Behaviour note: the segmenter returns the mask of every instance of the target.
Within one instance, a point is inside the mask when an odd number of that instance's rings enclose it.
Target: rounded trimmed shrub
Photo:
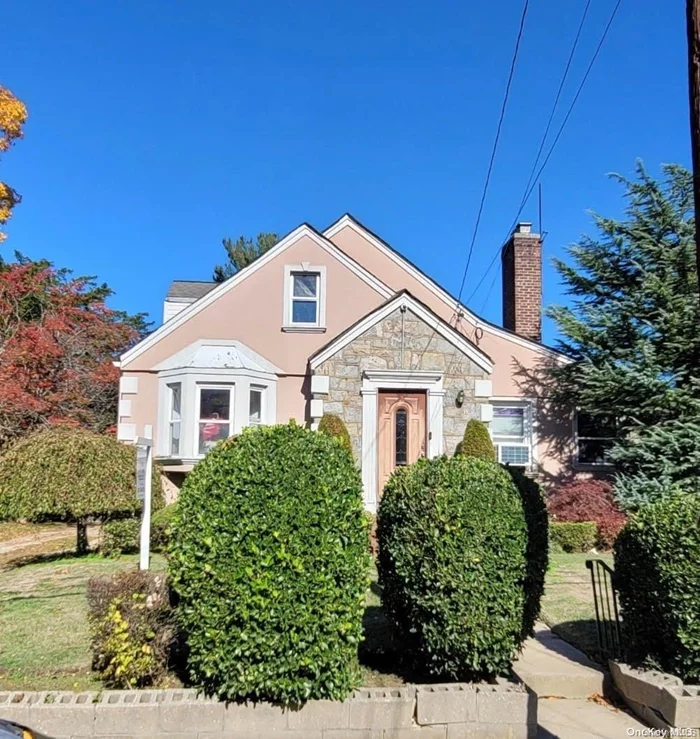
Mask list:
[[[140,543],[141,518],[130,517],[106,521],[102,527],[99,549],[102,555],[112,557],[127,553],[138,552]],[[151,518],[151,552],[157,552],[167,551],[170,539],[171,530],[177,508],[175,502],[157,510],[153,511]]]
[[[343,699],[357,684],[359,673],[357,658],[362,631],[365,592],[369,582],[368,532],[361,496],[361,481],[358,469],[340,445],[326,435],[293,425],[249,428],[237,437],[218,444],[187,477],[179,496],[169,557],[172,585],[179,598],[179,617],[187,640],[189,672],[193,683],[209,694],[228,700],[254,699],[293,704],[311,698]]]
[[[555,547],[559,547],[561,551],[568,553],[586,553],[592,550],[595,546],[597,535],[597,527],[595,521],[566,522],[556,521],[552,521],[549,528],[551,542]]]
[[[318,429],[319,431],[337,439],[343,448],[347,450],[352,457],[353,451],[352,444],[349,433],[345,424],[341,418],[334,414],[324,414],[321,419]]]
[[[496,461],[496,456],[495,449],[488,430],[485,424],[480,421],[475,419],[469,420],[465,429],[463,440],[457,446],[455,452],[455,456],[471,457],[491,461]]]
[[[398,469],[387,482],[378,510],[379,572],[384,608],[420,673],[443,679],[470,680],[500,673],[509,667],[514,654],[522,642],[525,604],[527,528],[520,495],[509,473],[498,465],[474,458],[422,458],[409,467]]]
[[[0,456],[0,519],[37,521],[46,520],[75,521],[78,525],[78,550],[83,551],[87,545],[85,528],[88,520],[123,516],[139,511],[142,506],[136,497],[136,447],[118,442],[115,437],[69,427],[49,427],[37,431],[17,441]],[[163,495],[159,469],[154,464],[152,482],[154,510],[163,506]]]
[[[680,492],[639,509],[631,518],[616,540],[614,547],[615,579],[619,594],[628,660],[634,664],[647,664],[677,676],[686,682],[695,683],[700,679],[700,543],[700,496]]]

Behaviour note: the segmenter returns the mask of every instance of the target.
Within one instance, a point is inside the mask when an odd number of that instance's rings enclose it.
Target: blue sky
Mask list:
[[[281,2],[126,0],[115,2],[29,0],[3,8],[0,81],[24,100],[31,111],[25,138],[0,160],[0,175],[25,197],[8,227],[5,257],[14,249],[103,279],[117,292],[111,305],[134,312],[147,310],[158,323],[166,287],[173,278],[207,279],[222,256],[221,238],[267,230],[283,234],[305,220],[321,229],[348,210],[451,291],[458,292],[478,206],[522,6],[521,1],[478,2]],[[630,174],[638,157],[655,173],[664,162],[690,163],[683,0],[625,0],[564,134],[542,178],[546,303],[564,300],[549,259],[592,227],[588,209],[615,216],[622,208],[619,187],[605,178],[609,171]],[[585,1],[532,0],[489,194],[464,294],[470,295],[514,218]],[[557,119],[561,120],[616,0],[594,0]],[[490,274],[469,305],[487,318],[501,322],[500,277],[489,295]],[[538,221],[534,197],[521,219]],[[555,329],[546,324],[545,337],[551,341]]]

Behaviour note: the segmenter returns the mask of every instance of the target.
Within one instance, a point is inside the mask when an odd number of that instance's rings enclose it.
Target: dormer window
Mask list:
[[[326,270],[325,266],[314,266],[308,263],[304,263],[297,265],[285,265],[284,312],[283,330],[291,332],[325,332],[325,312]]]

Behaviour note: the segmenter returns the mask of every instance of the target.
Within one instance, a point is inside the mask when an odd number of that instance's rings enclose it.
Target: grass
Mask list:
[[[126,556],[116,560],[106,559],[93,554],[82,557],[67,556],[8,569],[0,573],[0,689],[60,689],[83,690],[99,688],[99,683],[90,670],[90,654],[85,587],[89,578],[136,567],[137,556]],[[153,569],[163,569],[165,564],[161,556],[153,556]]]
[[[107,560],[94,554],[80,557],[57,554],[33,563],[0,570],[0,689],[96,690],[102,685],[90,670],[90,653],[85,587],[89,578],[136,567],[136,555]],[[586,554],[552,554],[542,606],[542,619],[560,636],[594,657],[598,649],[589,574],[585,567]],[[365,639],[360,650],[363,685],[370,687],[391,687],[415,681],[415,677],[401,669],[401,645],[397,644],[381,607],[381,593],[374,570],[364,615]],[[157,554],[153,559],[153,569],[164,570],[166,561]]]
[[[547,574],[545,592],[542,602],[541,619],[558,635],[578,648],[593,659],[599,659],[594,605],[590,575],[585,566],[585,560],[591,558],[591,554],[577,554],[557,553],[550,555],[550,568]],[[606,554],[595,555],[612,566],[612,555]]]

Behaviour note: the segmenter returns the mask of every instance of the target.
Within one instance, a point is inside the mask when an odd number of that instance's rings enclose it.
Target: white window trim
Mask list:
[[[249,392],[251,386],[264,389],[263,398],[263,424],[267,425],[276,423],[277,379],[275,375],[243,369],[214,369],[190,368],[164,371],[158,374],[158,420],[156,444],[156,456],[162,460],[176,460],[178,464],[195,462],[203,457],[198,452],[199,397],[198,387],[207,386],[233,386],[235,395],[232,410],[232,435],[238,434],[249,425]],[[180,455],[171,455],[169,447],[169,398],[167,385],[180,382],[182,386],[181,395],[181,424]]]
[[[493,408],[500,407],[520,407],[525,409],[524,417],[525,429],[525,440],[529,435],[530,457],[530,464],[525,468],[531,470],[536,468],[538,461],[538,443],[536,401],[532,398],[524,398],[521,396],[500,396],[489,399]],[[489,423],[489,433],[493,441],[494,445],[506,443],[494,441],[494,437],[492,423]],[[521,442],[514,442],[513,445],[517,445]]]
[[[282,329],[286,332],[311,333],[321,333],[326,331],[326,318],[327,272],[326,267],[322,265],[312,265],[308,263],[303,263],[292,265],[284,265],[284,312]],[[297,323],[292,322],[293,278],[294,273],[314,273],[318,275],[317,320],[315,324]]]
[[[195,442],[194,450],[197,457],[202,457],[206,454],[199,451],[199,430],[200,424],[204,421],[210,421],[217,425],[224,426],[227,419],[228,423],[228,438],[234,435],[236,407],[237,403],[235,383],[217,383],[201,382],[196,384],[195,391],[195,400],[194,429],[193,431]],[[201,418],[201,390],[218,390],[225,389],[229,391],[229,418],[218,420]]]
[[[579,461],[579,441],[583,439],[587,440],[614,441],[615,437],[599,436],[580,436],[578,432],[578,421],[579,411],[574,411],[572,422],[572,434],[574,442],[573,459],[573,465],[575,469],[582,470],[610,470],[614,469],[614,464],[610,462],[583,462]]]
[[[180,434],[178,438],[178,456],[181,455],[183,442],[183,420],[182,416],[183,404],[183,391],[182,382],[173,382],[167,384],[168,395],[167,402],[168,413],[167,424],[167,449],[172,455],[173,430],[175,424],[179,425]],[[176,386],[180,394],[180,415],[179,419],[173,419],[173,400]]]
[[[251,383],[248,390],[248,426],[260,426],[265,425],[266,413],[266,405],[267,387],[262,385],[258,385]],[[256,392],[260,393],[260,421],[255,423],[250,420],[250,400],[252,392]]]

